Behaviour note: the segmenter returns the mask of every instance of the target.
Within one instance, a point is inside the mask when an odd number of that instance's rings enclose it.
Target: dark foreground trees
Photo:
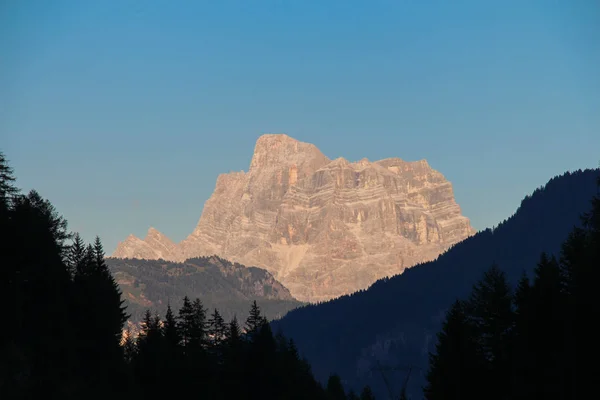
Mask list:
[[[206,399],[336,399],[344,395],[342,387],[331,393],[314,380],[309,364],[300,357],[294,343],[280,334],[274,336],[258,305],[254,301],[243,329],[236,318],[226,324],[218,310],[207,311],[200,300],[184,299],[182,308],[175,314],[169,306],[163,319],[147,310],[138,337],[129,326],[123,335],[127,315],[118,285],[106,267],[101,240],[97,238],[93,244],[87,246],[79,235],[68,233],[66,222],[48,201],[34,191],[23,196],[15,186],[13,173],[4,156],[0,152],[0,304],[4,307],[0,332],[0,399],[47,398],[51,399],[176,398],[182,396]]]
[[[598,357],[594,325],[598,312],[599,300],[596,291],[600,261],[600,196],[592,200],[592,210],[583,217],[583,227],[574,229],[564,244],[559,259],[542,254],[531,280],[525,274],[512,294],[504,274],[494,265],[473,289],[471,297],[466,301],[457,301],[448,312],[442,330],[439,334],[435,353],[431,355],[425,395],[428,400],[445,399],[572,399],[583,398],[593,392],[597,368],[593,367]]]
[[[148,311],[138,338],[126,340],[132,354],[128,359],[138,394],[145,396],[184,394],[192,388],[208,399],[233,399],[237,398],[254,399],[326,399],[325,390],[314,380],[308,364],[301,359],[293,342],[286,339],[281,333],[274,336],[256,303],[252,304],[251,313],[246,322],[253,329],[242,333],[236,319],[226,324],[215,310],[209,320],[200,317],[207,314],[200,300],[190,301],[186,298],[176,322],[171,314],[166,316],[164,320]],[[177,384],[156,386],[156,382],[163,382],[166,380]]]

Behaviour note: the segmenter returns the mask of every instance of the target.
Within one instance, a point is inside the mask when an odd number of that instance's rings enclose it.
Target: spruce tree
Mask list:
[[[346,395],[342,385],[341,380],[339,376],[334,374],[329,377],[326,388],[326,394],[328,400],[346,400]]]
[[[347,399],[350,400],[360,400],[360,397],[353,391],[355,390],[350,390],[347,396]]]
[[[227,336],[227,326],[224,321],[218,310],[215,308],[213,313],[208,321],[209,327],[209,333],[215,346],[219,346]]]
[[[183,305],[179,311],[178,318],[178,323],[183,347],[187,350],[193,334],[194,318],[194,312],[192,304],[186,295],[183,300]]]
[[[531,398],[534,392],[535,382],[534,373],[536,361],[532,354],[530,341],[534,339],[531,333],[532,314],[535,312],[531,295],[531,285],[529,279],[524,272],[518,283],[514,296],[515,323],[512,338],[512,343],[510,348],[513,355],[512,360],[511,391],[515,399],[527,399]]]
[[[178,327],[177,325],[177,321],[172,311],[170,304],[168,304],[164,322],[163,327],[163,335],[168,346],[171,351],[175,351],[175,350],[179,345],[181,340]]]
[[[16,181],[13,170],[5,156],[4,153],[0,152],[0,213],[6,212],[11,206],[12,199],[17,195],[18,195],[19,191],[14,184],[15,180]]]
[[[125,331],[124,338],[122,342],[123,352],[125,361],[129,364],[132,362],[136,355],[136,343],[133,337],[133,332],[129,326]]]
[[[480,349],[477,341],[476,332],[469,319],[464,302],[457,300],[448,312],[441,331],[437,334],[438,338],[435,353],[430,353],[430,368],[427,374],[427,385],[425,389],[425,396],[427,400],[448,399],[481,399],[483,394],[482,388],[485,383],[480,381],[482,369],[485,365],[486,361]]]
[[[360,396],[360,400],[375,400],[371,387],[367,385],[363,389]]]
[[[190,344],[194,346],[194,348],[200,349],[206,346],[207,340],[207,325],[206,310],[203,305],[203,304],[199,298],[196,298],[193,303],[192,306],[193,313],[192,326],[190,337]]]
[[[265,323],[265,320],[261,314],[261,310],[257,304],[256,300],[254,300],[251,306],[250,312],[248,317],[246,321],[246,332],[252,337],[255,333],[259,331],[260,327]]]
[[[237,320],[237,316],[234,316],[230,323],[229,323],[227,336],[226,339],[229,343],[235,343],[239,341],[241,337],[241,329]]]
[[[527,323],[530,339],[527,344],[527,351],[533,361],[530,368],[531,382],[535,387],[534,397],[550,399],[555,398],[563,398],[568,394],[562,393],[564,386],[565,368],[569,369],[567,355],[565,331],[563,325],[566,317],[565,312],[565,302],[561,272],[557,260],[553,257],[549,258],[546,254],[542,254],[534,272],[535,276],[531,290],[531,309]],[[542,364],[544,368],[536,367]],[[540,340],[543,336],[544,340]]]
[[[66,260],[70,270],[70,272],[73,277],[81,271],[85,267],[84,263],[86,263],[85,256],[86,258],[86,249],[85,244],[78,232],[73,235],[72,243],[69,248],[67,254]]]
[[[510,387],[511,373],[510,347],[514,315],[512,307],[512,294],[504,272],[500,270],[495,263],[489,270],[485,272],[482,279],[474,286],[468,304],[468,314],[477,336],[480,348],[488,361],[487,373],[485,379],[489,389],[488,395],[490,399],[497,398],[504,398]]]

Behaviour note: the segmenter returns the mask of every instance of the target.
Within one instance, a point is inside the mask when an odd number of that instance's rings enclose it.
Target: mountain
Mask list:
[[[590,210],[592,197],[597,194],[596,180],[600,173],[597,169],[568,173],[552,179],[543,187],[524,199],[515,214],[494,228],[484,230],[454,246],[436,260],[416,266],[395,277],[378,281],[368,289],[318,305],[309,305],[290,312],[282,319],[272,323],[274,331],[281,329],[285,335],[294,339],[303,355],[307,357],[318,377],[325,380],[329,371],[337,371],[348,386],[357,389],[368,383],[375,389],[379,398],[387,398],[387,392],[378,367],[400,367],[401,370],[384,372],[395,388],[397,394],[408,368],[413,367],[408,390],[414,398],[422,398],[421,389],[428,366],[427,353],[434,350],[436,338],[446,311],[455,299],[466,297],[474,284],[493,263],[497,263],[513,284],[524,272],[531,273],[543,251],[557,255],[561,245],[575,225],[580,225],[580,215]]]
[[[256,300],[268,318],[277,318],[302,304],[293,298],[288,290],[269,273],[263,269],[244,266],[214,256],[190,259],[180,263],[161,260],[121,259],[107,258],[106,262],[121,289],[133,321],[140,322],[146,309],[152,309],[164,317],[169,301],[174,310],[180,308],[182,299],[186,295],[192,299],[199,297],[210,312],[216,307],[228,322],[235,314],[240,319],[245,319],[252,300]]]
[[[380,278],[397,274],[416,264],[433,259],[453,245],[472,235],[474,230],[454,199],[452,186],[441,173],[431,168],[425,160],[410,162],[395,158],[372,162],[365,159],[352,163],[342,158],[331,160],[312,144],[300,142],[284,134],[266,134],[257,140],[249,171],[223,174],[218,177],[214,193],[207,201],[195,230],[179,244],[175,244],[157,231],[151,230],[144,240],[131,236],[119,244],[112,256],[118,258],[168,259],[174,261],[215,254],[240,263],[265,268],[289,289],[296,299],[313,302],[327,300],[365,288]]]

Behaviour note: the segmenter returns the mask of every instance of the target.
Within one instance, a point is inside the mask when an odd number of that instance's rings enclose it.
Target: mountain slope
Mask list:
[[[452,245],[473,234],[473,229],[455,201],[452,186],[441,173],[431,168],[425,160],[410,162],[395,158],[371,162],[365,159],[353,163],[341,158],[330,160],[312,144],[304,143],[282,134],[267,134],[257,140],[249,170],[219,175],[213,195],[207,200],[196,228],[186,239],[176,245],[155,230],[150,230],[144,241],[133,236],[120,243],[112,257],[181,260],[188,258],[215,254],[230,260],[267,269],[300,300],[313,302],[326,300],[366,288],[378,279],[399,273],[415,264],[433,259]]]
[[[121,288],[133,321],[138,322],[142,319],[145,309],[151,309],[164,316],[169,301],[173,309],[179,309],[183,298],[186,295],[192,299],[198,297],[211,312],[216,307],[228,321],[235,315],[240,319],[245,318],[252,300],[256,299],[268,318],[281,317],[290,310],[303,304],[294,299],[286,288],[269,273],[259,268],[247,267],[214,256],[209,257],[189,259],[181,263],[156,260],[123,259],[107,258],[107,264]]]
[[[556,253],[574,225],[580,225],[580,215],[590,209],[590,201],[597,191],[596,180],[600,170],[586,170],[566,174],[552,179],[543,187],[524,199],[516,213],[497,227],[480,232],[453,247],[435,261],[416,266],[395,277],[378,281],[366,290],[322,304],[306,306],[288,313],[282,320],[273,322],[274,329],[280,329],[295,340],[302,353],[308,358],[316,374],[323,380],[328,371],[338,371],[348,385],[357,388],[370,383],[382,397],[386,395],[380,373],[374,370],[378,362],[390,366],[413,367],[409,389],[415,398],[421,398],[420,388],[428,365],[427,352],[432,350],[445,311],[457,297],[464,297],[486,269],[496,261],[512,282],[516,282],[523,271],[532,271],[542,251]],[[401,383],[405,372],[388,373],[388,379]]]

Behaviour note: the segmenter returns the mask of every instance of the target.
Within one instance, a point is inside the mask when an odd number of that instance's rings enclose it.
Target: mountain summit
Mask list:
[[[434,259],[452,245],[474,234],[474,230],[454,199],[452,186],[441,173],[432,169],[425,160],[410,162],[392,158],[372,162],[366,159],[352,163],[342,158],[331,160],[312,144],[300,142],[284,134],[265,134],[257,140],[249,171],[221,174],[217,179],[215,191],[207,201],[197,226],[185,240],[176,245],[153,228],[143,240],[131,236],[119,245],[112,257],[123,258],[163,259],[177,261],[199,256],[216,255],[243,264],[265,268],[289,289],[294,297],[304,301],[322,301],[363,289],[382,277],[394,275],[415,264]]]

